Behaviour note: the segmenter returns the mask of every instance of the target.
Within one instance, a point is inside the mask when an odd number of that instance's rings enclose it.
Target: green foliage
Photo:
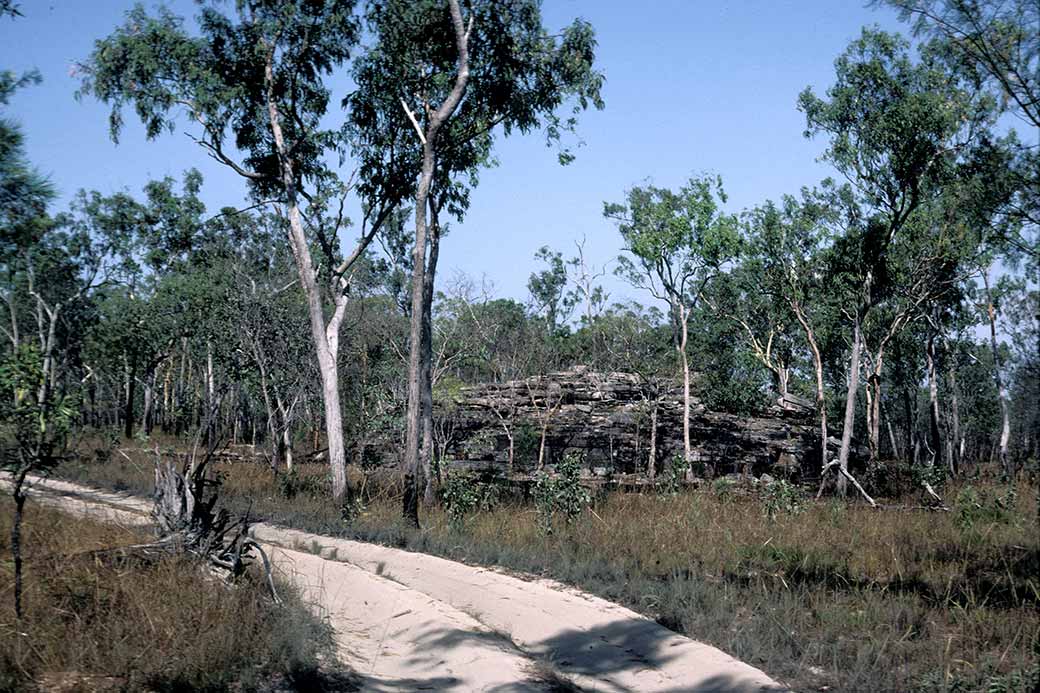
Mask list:
[[[678,192],[653,186],[634,187],[628,191],[625,204],[604,203],[604,215],[616,221],[624,241],[626,254],[619,257],[616,273],[637,287],[647,289],[674,306],[688,306],[690,301],[696,299],[710,273],[733,255],[738,247],[737,218],[722,211],[721,207],[727,200],[720,177],[706,175],[692,178]]]
[[[127,13],[126,23],[96,44],[93,53],[82,67],[82,94],[89,94],[110,105],[110,129],[112,138],[117,140],[123,125],[123,109],[132,105],[151,139],[175,127],[174,112],[184,105],[191,120],[201,124],[203,147],[218,160],[242,172],[262,195],[274,193],[282,188],[265,103],[265,60],[271,56],[271,96],[286,114],[281,124],[294,151],[297,176],[308,179],[326,174],[321,154],[336,145],[337,135],[323,128],[321,120],[329,105],[330,93],[323,83],[323,76],[348,59],[360,35],[353,0],[334,0],[318,3],[267,0],[239,6],[239,17],[222,14],[222,3],[203,4],[195,30],[187,30],[182,19],[163,7],[151,15],[140,4]],[[246,155],[241,167],[224,154],[222,146],[229,139]]]
[[[536,460],[540,444],[541,438],[540,434],[536,427],[529,423],[524,423],[517,427],[513,434],[514,440],[514,454],[517,461],[524,462],[532,462]]]
[[[763,506],[763,513],[769,520],[774,520],[781,514],[793,515],[802,512],[804,508],[800,491],[798,487],[784,479],[778,479],[763,485],[760,495]]]
[[[460,530],[467,517],[476,512],[490,512],[498,505],[500,496],[500,487],[494,480],[481,481],[474,474],[463,472],[449,472],[440,488],[441,501],[453,529]]]
[[[5,450],[0,459],[0,466],[16,474],[45,471],[62,460],[67,436],[77,412],[75,397],[52,392],[41,355],[34,346],[24,345],[0,361],[0,421],[6,446],[13,442],[13,449]]]
[[[962,488],[958,493],[954,502],[954,512],[957,525],[963,532],[971,532],[981,524],[1004,524],[1014,521],[1016,516],[1017,492],[1014,484],[1009,484],[1002,494],[988,489],[980,489],[969,485]]]
[[[737,485],[737,481],[731,477],[726,476],[715,479],[712,483],[712,488],[713,492],[720,502],[727,502],[731,500]]]
[[[922,464],[914,466],[911,470],[911,479],[916,486],[922,486],[926,483],[937,488],[943,484],[946,480],[948,470],[944,466],[937,464],[930,465]]]
[[[544,534],[552,534],[554,530],[554,519],[557,514],[562,514],[567,524],[572,524],[581,514],[591,501],[591,495],[581,482],[582,459],[574,454],[567,454],[561,462],[556,465],[555,474],[540,472],[536,479],[533,495],[538,515],[539,526]]]
[[[461,3],[465,23],[472,22],[468,43],[470,66],[465,98],[437,136],[437,188],[445,198],[447,211],[461,218],[480,169],[493,164],[493,145],[497,132],[507,135],[543,130],[548,144],[559,145],[563,136],[575,130],[578,114],[590,106],[602,109],[602,75],[594,67],[596,42],[592,26],[579,19],[557,32],[545,29],[539,1],[519,0],[507,3],[489,0]],[[401,104],[403,98],[425,128],[429,110],[444,102],[454,85],[459,56],[447,4],[436,0],[388,0],[370,3],[363,19],[374,40],[371,48],[354,62],[352,77],[358,88],[343,101],[350,110],[345,128],[359,163],[361,191],[368,197],[404,198],[413,190],[421,165],[421,145]],[[565,145],[560,151],[561,163],[574,158]]]
[[[671,457],[665,470],[663,482],[661,489],[665,492],[671,494],[676,494],[683,488],[687,472],[689,471],[690,466],[683,456],[678,454]]]

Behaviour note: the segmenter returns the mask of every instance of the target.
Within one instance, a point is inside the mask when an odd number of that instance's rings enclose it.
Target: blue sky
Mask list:
[[[606,74],[605,111],[585,113],[580,124],[581,147],[573,164],[562,168],[538,135],[500,140],[497,152],[500,166],[483,173],[468,216],[444,239],[439,276],[448,277],[457,270],[493,281],[498,294],[523,299],[537,248],[545,244],[571,254],[574,240],[585,237],[587,254],[598,265],[614,259],[621,239],[612,224],[602,218],[603,201],[621,201],[626,188],[649,179],[661,186],[679,186],[690,174],[707,171],[722,175],[733,212],[815,183],[831,172],[816,160],[825,143],[803,138],[804,118],[795,108],[796,95],[809,84],[822,94],[833,78],[833,60],[867,23],[898,31],[904,28],[889,10],[866,7],[862,0],[750,0],[727,2],[700,0],[544,0],[546,25],[558,28],[579,15],[595,26],[599,43],[599,65]],[[106,107],[91,100],[76,101],[71,65],[89,54],[94,41],[113,30],[132,0],[21,0],[23,19],[0,21],[0,69],[39,69],[45,81],[17,94],[7,113],[24,125],[30,159],[51,178],[61,194],[61,206],[80,188],[138,193],[145,181],[197,168],[206,176],[204,198],[211,208],[242,203],[245,191],[242,180],[208,159],[180,132],[148,143],[130,112],[118,147],[108,139]],[[614,299],[630,297],[651,300],[613,279],[607,283]],[[192,1],[169,2],[181,15],[193,14]]]

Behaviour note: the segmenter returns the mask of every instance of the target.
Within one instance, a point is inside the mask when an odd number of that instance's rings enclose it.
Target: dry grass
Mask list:
[[[332,646],[327,626],[309,614],[287,585],[280,588],[289,598],[284,606],[273,605],[259,579],[248,579],[232,588],[222,583],[194,563],[172,557],[154,561],[97,559],[91,551],[127,545],[146,539],[134,531],[71,516],[29,503],[25,520],[25,619],[19,623],[13,615],[9,534],[12,503],[0,501],[0,690],[248,691],[322,690],[336,665],[326,657]]]
[[[976,481],[970,493],[957,486],[946,488],[947,497],[964,501],[949,513],[901,508],[876,511],[854,503],[804,501],[804,512],[767,517],[756,494],[718,493],[710,489],[673,495],[612,494],[599,497],[577,524],[548,538],[540,533],[533,507],[514,502],[469,518],[461,531],[453,531],[440,508],[425,510],[423,532],[410,532],[399,520],[399,500],[390,490],[370,491],[366,511],[348,526],[329,502],[324,467],[305,464],[291,479],[254,464],[221,465],[227,501],[240,509],[248,507],[261,518],[308,530],[375,541],[478,564],[490,564],[555,578],[628,605],[678,631],[713,644],[802,690],[883,691],[1031,691],[1037,682],[1040,653],[1040,559],[1035,485],[1020,481],[1015,502],[999,512],[972,513],[969,500],[1007,498],[1008,487]],[[144,455],[137,460],[69,467],[64,473],[96,483],[142,491],[151,488],[150,463]],[[892,503],[918,504],[920,499],[890,499]]]

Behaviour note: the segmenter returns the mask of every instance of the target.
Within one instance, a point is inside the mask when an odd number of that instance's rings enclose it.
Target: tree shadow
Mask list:
[[[492,648],[515,652],[531,661],[531,679],[490,689],[500,693],[524,690],[558,691],[579,690],[566,682],[570,678],[591,678],[597,681],[596,690],[616,693],[645,690],[642,683],[634,684],[629,676],[648,671],[644,680],[651,689],[671,693],[761,693],[787,691],[785,687],[764,685],[761,678],[735,660],[706,645],[692,642],[653,622],[639,617],[617,620],[589,629],[571,629],[539,642],[526,644],[521,653],[506,636],[492,632],[457,629],[434,630],[419,640],[411,662],[420,662],[428,657],[439,658],[446,652],[457,648],[470,649],[475,645],[478,650]],[[696,659],[699,654],[703,656],[703,672],[700,676],[696,660],[686,667],[690,681],[680,681],[666,672],[668,664],[681,657]],[[469,690],[463,681],[441,682],[439,690]],[[731,664],[737,671],[723,671]],[[648,672],[659,671],[660,677]]]

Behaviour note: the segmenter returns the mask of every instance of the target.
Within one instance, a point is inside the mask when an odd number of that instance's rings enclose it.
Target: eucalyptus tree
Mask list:
[[[650,185],[629,189],[624,204],[604,203],[604,215],[616,222],[624,242],[624,254],[619,257],[616,273],[634,286],[647,291],[656,298],[667,303],[673,332],[673,344],[681,366],[683,382],[683,424],[684,458],[688,464],[693,460],[690,433],[691,373],[688,355],[689,321],[692,310],[701,299],[708,282],[737,251],[738,238],[736,217],[723,211],[721,207],[727,200],[720,177],[704,176],[691,178],[678,192]]]
[[[349,59],[361,36],[353,0],[303,1],[235,2],[226,14],[221,2],[203,3],[196,26],[190,31],[181,19],[162,7],[152,16],[139,5],[129,12],[125,23],[99,42],[83,67],[83,91],[112,106],[110,121],[113,140],[121,133],[123,107],[133,105],[150,139],[174,127],[178,117],[190,121],[199,150],[243,177],[256,204],[271,204],[284,219],[284,235],[292,250],[300,283],[306,297],[311,337],[320,372],[334,500],[342,504],[348,493],[337,360],[340,332],[352,271],[397,200],[364,196],[360,240],[349,254],[340,254],[338,234],[348,223],[341,203],[351,191],[328,163],[347,148],[342,136],[324,126],[331,93],[326,80]]]
[[[852,330],[851,351],[842,442],[838,460],[826,463],[846,472],[855,418],[855,402],[859,385],[864,323],[883,295],[888,271],[889,249],[922,203],[947,180],[958,157],[989,128],[993,117],[992,103],[966,88],[961,77],[950,72],[933,52],[925,49],[915,63],[908,44],[903,38],[875,29],[866,29],[835,62],[836,81],[823,100],[807,88],[799,97],[799,107],[807,117],[806,137],[824,134],[830,139],[824,158],[849,180],[855,193],[860,219],[841,240],[844,270],[857,289],[849,314]],[[846,474],[839,475],[839,490],[843,492]]]
[[[661,311],[653,307],[647,308],[634,301],[622,304],[615,304],[604,310],[590,326],[583,328],[579,335],[589,333],[589,341],[593,343],[591,364],[601,372],[621,372],[634,374],[641,383],[641,415],[637,421],[636,454],[638,458],[642,442],[638,430],[645,422],[648,432],[646,455],[646,473],[649,479],[655,479],[658,466],[658,438],[660,401],[668,390],[669,375],[674,367],[670,362],[670,354],[672,350],[670,330]]]
[[[899,12],[902,19],[911,23],[915,35],[938,40],[964,67],[973,71],[977,79],[996,82],[996,90],[1009,107],[1035,128],[1040,128],[1040,33],[1036,30],[1040,23],[1040,8],[1034,0],[1004,0],[1000,2],[980,2],[976,0],[883,0]]]
[[[493,163],[494,135],[543,129],[549,141],[555,144],[576,125],[575,115],[590,106],[602,107],[600,91],[603,77],[593,68],[595,41],[591,26],[579,19],[556,34],[545,29],[537,0],[473,0],[462,4],[456,0],[385,0],[371,3],[365,19],[375,43],[355,64],[356,92],[348,98],[352,133],[359,146],[361,188],[381,197],[411,196],[414,204],[415,230],[412,264],[408,411],[405,456],[405,517],[414,524],[418,524],[417,483],[421,455],[433,453],[420,447],[425,423],[432,415],[422,403],[432,400],[428,375],[432,346],[428,335],[443,212],[462,218],[480,169]],[[562,163],[573,155],[565,149],[560,154]]]
[[[721,275],[709,285],[704,299],[714,316],[723,318],[736,326],[751,356],[770,372],[779,405],[784,408],[790,406],[790,382],[796,356],[796,348],[793,335],[798,329],[791,309],[779,288],[763,282],[768,262],[773,258],[765,258],[760,253],[764,248],[756,244],[757,234],[765,223],[775,223],[779,211],[768,202],[764,207],[757,208],[746,214],[741,227],[750,230],[743,233],[739,259],[729,272]]]
[[[844,298],[840,284],[830,282],[825,271],[834,238],[848,218],[850,190],[826,179],[818,189],[803,189],[800,198],[788,195],[778,204],[768,202],[750,211],[746,218],[743,257],[760,279],[760,290],[788,308],[802,333],[811,358],[816,409],[820,430],[820,451],[821,469],[828,464],[828,445],[829,435],[825,375],[825,347]],[[769,350],[770,362],[780,363]]]
[[[551,250],[548,246],[543,246],[535,253],[535,259],[545,263],[545,269],[531,273],[528,280],[527,287],[536,309],[544,318],[547,335],[553,335],[558,328],[558,323],[566,321],[568,313],[574,306],[566,292],[568,276],[561,252]]]

